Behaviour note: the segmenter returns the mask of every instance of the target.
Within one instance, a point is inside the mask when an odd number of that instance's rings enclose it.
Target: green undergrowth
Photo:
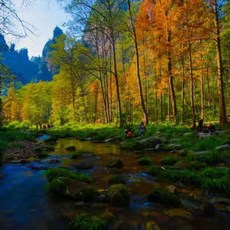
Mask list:
[[[70,222],[69,227],[70,230],[103,230],[107,229],[109,222],[108,220],[98,216],[93,216],[91,217],[86,215],[80,214],[82,215],[78,215]]]
[[[152,176],[156,176],[160,179],[171,181],[175,183],[180,182],[185,185],[194,185],[200,187],[209,191],[210,192],[215,192],[224,194],[228,196],[230,196],[230,170],[227,168],[216,168],[212,167],[208,168],[205,168],[199,171],[194,171],[186,169],[180,169],[166,168],[157,166],[153,166],[149,168],[149,172]]]

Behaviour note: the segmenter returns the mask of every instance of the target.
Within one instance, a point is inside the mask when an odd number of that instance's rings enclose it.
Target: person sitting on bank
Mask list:
[[[144,122],[141,122],[139,127],[139,131],[140,137],[143,137],[146,130],[146,128],[144,124]]]
[[[131,128],[127,128],[125,131],[125,134],[127,138],[133,137],[134,136],[132,132]]]

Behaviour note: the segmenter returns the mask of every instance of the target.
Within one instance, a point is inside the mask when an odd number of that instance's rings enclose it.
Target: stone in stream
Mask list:
[[[109,168],[123,168],[123,161],[120,159],[116,159],[111,161],[107,164],[108,169]]]
[[[220,151],[229,150],[230,149],[230,145],[228,144],[220,146],[219,146],[215,148],[216,150]]]
[[[83,162],[76,165],[77,170],[78,169],[81,170],[88,170],[93,168],[94,166],[94,164],[90,162]]]
[[[76,151],[76,147],[74,146],[69,146],[65,148],[67,149],[66,150],[71,152]]]

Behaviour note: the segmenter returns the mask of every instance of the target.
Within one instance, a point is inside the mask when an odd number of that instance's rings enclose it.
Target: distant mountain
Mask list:
[[[51,45],[55,43],[56,39],[64,32],[60,28],[56,27],[53,32],[53,38],[48,41],[45,45],[42,52],[42,57],[32,57],[30,60],[29,58],[27,49],[15,50],[15,45],[13,44],[9,47],[6,42],[4,36],[0,33],[0,64],[6,65],[12,72],[16,77],[16,81],[22,83],[23,85],[32,82],[37,82],[41,80],[46,81],[51,81],[54,74],[56,74],[59,72],[59,68],[55,67],[55,68],[50,64],[48,56],[52,49]]]
[[[53,50],[52,45],[56,43],[56,39],[58,39],[63,33],[63,31],[58,27],[56,27],[53,32],[53,36],[45,45],[42,52],[42,60],[39,73],[39,78],[45,81],[49,81],[52,80],[52,76],[58,73],[60,69],[59,67],[55,67],[50,63],[49,59],[49,55],[52,50]]]

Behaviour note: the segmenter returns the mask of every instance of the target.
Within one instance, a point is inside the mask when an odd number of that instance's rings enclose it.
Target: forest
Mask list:
[[[229,1],[197,0],[184,1],[178,0],[168,0],[156,1],[150,0],[140,1],[116,0],[97,1],[88,0],[84,1],[61,1],[71,16],[71,20],[68,24],[71,36],[62,34],[53,45],[48,58],[50,69],[58,67],[60,71],[51,82],[40,82],[28,84],[19,89],[15,89],[13,83],[9,87],[7,96],[3,98],[2,109],[5,122],[20,121],[25,121],[32,124],[49,122],[54,125],[62,125],[69,122],[84,123],[112,123],[120,126],[136,123],[142,120],[147,124],[167,121],[179,124],[188,124],[194,127],[199,119],[226,124],[229,107],[229,68],[230,58]]]

